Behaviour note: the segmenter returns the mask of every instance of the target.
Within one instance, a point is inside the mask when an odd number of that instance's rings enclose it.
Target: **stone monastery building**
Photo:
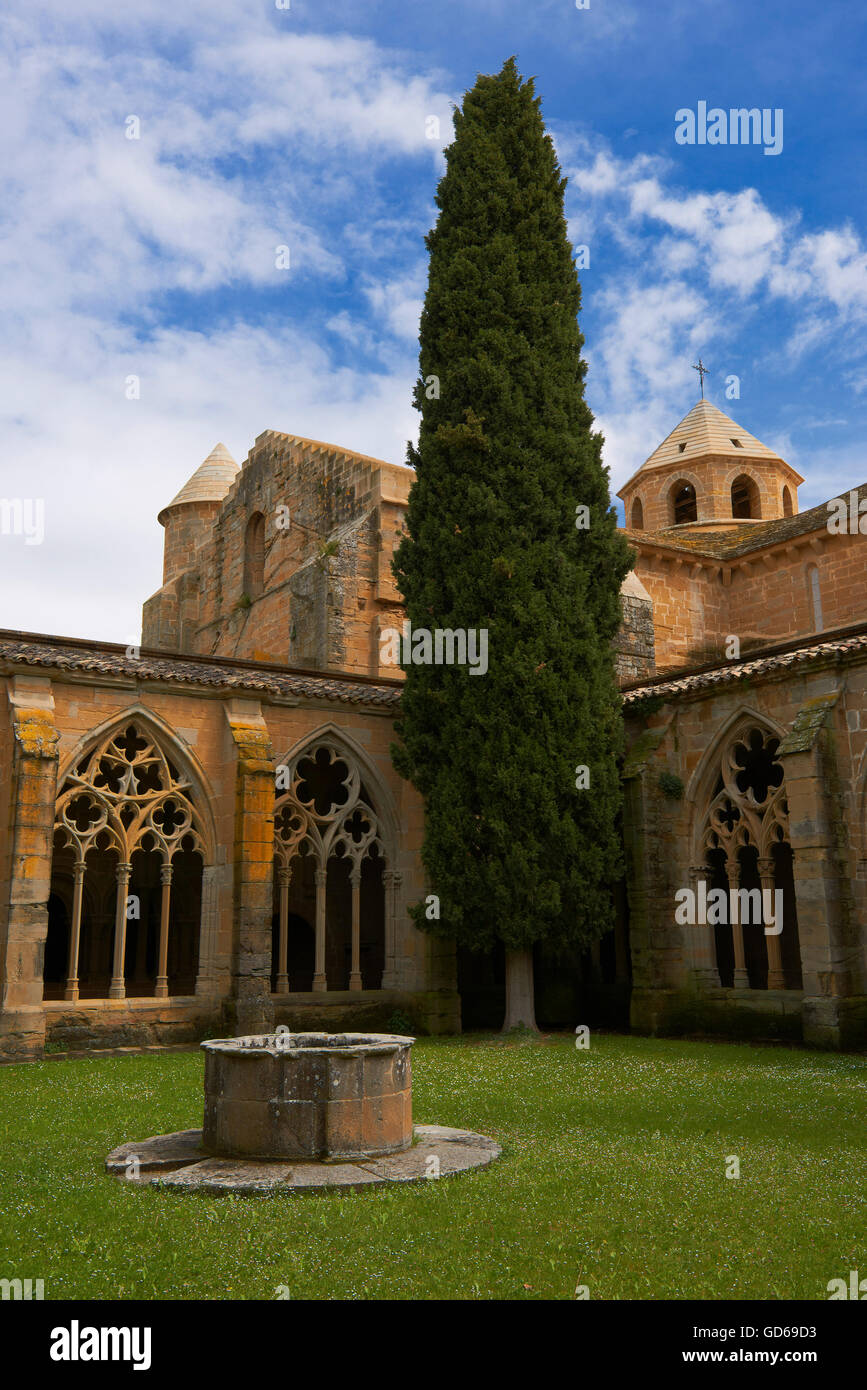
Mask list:
[[[412,478],[411,471],[332,446],[267,430],[240,467],[219,444],[158,517],[166,533],[163,585],[144,605],[142,648],[13,632],[0,632],[0,850],[0,1057],[41,1057],[43,1048],[142,1045],[275,1027],[384,1027],[398,1011],[418,1030],[445,1031],[502,1020],[502,961],[456,955],[453,945],[415,930],[406,909],[423,895],[420,797],[393,772],[389,752],[401,680],[379,662],[381,630],[404,621],[390,566]],[[537,961],[537,1011],[542,1024],[602,1023],[653,1031],[788,1037],[844,1049],[867,1044],[867,641],[865,563],[856,510],[867,484],[853,492],[854,525],[831,529],[827,505],[799,513],[799,473],[712,404],[702,399],[620,490],[636,565],[623,587],[623,626],[616,650],[629,746],[624,764],[627,879],[617,886],[618,928],[585,957]],[[701,889],[782,890],[782,932],[768,934],[762,921],[679,922],[676,894]]]

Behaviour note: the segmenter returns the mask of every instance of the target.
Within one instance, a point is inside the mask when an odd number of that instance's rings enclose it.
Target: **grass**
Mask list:
[[[594,1034],[589,1052],[575,1049],[572,1038],[553,1035],[540,1042],[479,1035],[417,1041],[413,1055],[415,1121],[476,1129],[499,1138],[505,1154],[492,1168],[438,1181],[357,1193],[241,1198],[152,1191],[105,1175],[103,1157],[118,1143],[201,1123],[203,1058],[197,1053],[66,1060],[0,1068],[0,1277],[44,1278],[46,1299],[269,1299],[285,1284],[294,1299],[572,1299],[580,1282],[594,1299],[827,1299],[826,1283],[855,1269],[867,1277],[867,1058],[793,1050]],[[739,1157],[741,1178],[726,1179],[726,1159]]]

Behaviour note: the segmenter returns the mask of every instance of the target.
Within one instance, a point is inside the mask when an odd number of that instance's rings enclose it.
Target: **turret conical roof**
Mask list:
[[[618,493],[619,497],[641,473],[675,464],[687,464],[699,458],[710,455],[735,458],[748,458],[786,464],[780,455],[759,440],[707,399],[701,399],[687,414],[651,454]],[[803,481],[790,465],[785,465],[790,472]]]
[[[222,501],[234,482],[240,468],[224,444],[218,443],[169,504],[160,513],[158,518],[164,525],[164,518],[171,509],[183,504],[206,501]]]

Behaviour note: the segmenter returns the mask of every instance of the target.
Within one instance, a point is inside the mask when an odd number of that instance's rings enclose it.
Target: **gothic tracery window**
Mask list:
[[[725,986],[778,989],[801,987],[800,957],[788,821],[788,807],[783,767],[778,758],[779,739],[756,724],[745,724],[734,731],[722,750],[716,782],[702,821],[702,849],[710,888],[751,893],[753,903],[764,913],[766,891],[782,890],[783,924],[782,934],[765,934],[763,916],[746,923],[731,920],[715,927],[715,942],[720,981]]]
[[[205,839],[191,784],[165,752],[156,736],[140,721],[133,720],[107,734],[80,759],[63,780],[56,802],[48,942],[46,948],[46,996],[63,988],[63,997],[73,1001],[81,996],[122,998],[131,993],[164,997],[172,993],[192,993],[195,985]]]
[[[335,742],[325,738],[295,757],[292,763],[278,767],[275,808],[275,850],[277,907],[274,926],[274,988],[278,994],[294,990],[359,989],[380,987],[384,960],[384,935],[386,852],[381,826],[356,761]]]

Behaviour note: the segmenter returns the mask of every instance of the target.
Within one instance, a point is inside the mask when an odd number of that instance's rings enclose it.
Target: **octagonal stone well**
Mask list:
[[[340,1160],[398,1153],[409,1148],[413,1141],[410,1051],[414,1038],[396,1035],[303,1033],[277,1033],[205,1041],[205,1098],[202,1146],[206,1153],[222,1157],[285,1158],[300,1160]]]

